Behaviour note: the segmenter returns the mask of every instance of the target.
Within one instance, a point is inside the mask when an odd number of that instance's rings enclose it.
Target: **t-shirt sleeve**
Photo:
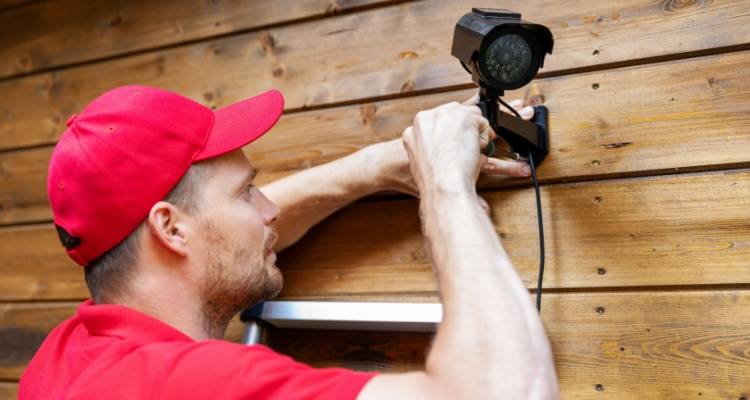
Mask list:
[[[247,346],[223,341],[211,340],[186,344],[167,356],[157,375],[162,375],[158,387],[154,387],[154,392],[162,394],[153,398],[176,399],[280,399],[355,399],[362,388],[378,372],[360,372],[342,368],[315,368],[278,353],[263,345]]]

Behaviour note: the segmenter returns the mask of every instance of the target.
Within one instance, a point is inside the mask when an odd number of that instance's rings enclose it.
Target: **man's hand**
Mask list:
[[[474,192],[474,185],[481,169],[482,164],[486,164],[486,156],[480,155],[480,149],[486,147],[489,141],[495,139],[495,134],[478,108],[453,102],[417,114],[413,126],[406,129],[403,134],[404,145],[409,155],[411,170],[420,194],[431,193],[438,190],[445,191]]]
[[[370,164],[378,167],[374,176],[382,190],[393,190],[419,197],[419,190],[413,178],[409,163],[409,158],[403,143],[402,137],[368,146],[367,149],[375,160]],[[526,162],[501,159],[492,157],[488,158],[485,157],[486,161],[481,166],[481,172],[489,175],[513,177],[525,177],[530,174],[523,168],[527,166]],[[523,100],[511,101],[510,105],[519,112],[524,119],[529,120],[534,116],[533,107],[524,105]],[[478,100],[478,94],[461,103],[465,105],[476,105]],[[489,213],[489,207],[486,201],[480,197],[479,202],[484,210]],[[413,129],[413,125],[407,129]],[[504,108],[503,111],[510,112]]]

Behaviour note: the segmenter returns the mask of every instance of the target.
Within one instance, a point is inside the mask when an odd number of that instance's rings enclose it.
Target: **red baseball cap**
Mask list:
[[[104,93],[86,106],[81,113],[71,117],[52,154],[49,166],[47,188],[55,225],[69,256],[79,264],[85,266],[120,243],[146,218],[153,204],[163,199],[185,174],[192,163],[221,155],[244,146],[266,133],[279,119],[283,111],[283,97],[279,91],[271,90],[214,111],[188,98],[159,88],[144,86],[123,86]]]

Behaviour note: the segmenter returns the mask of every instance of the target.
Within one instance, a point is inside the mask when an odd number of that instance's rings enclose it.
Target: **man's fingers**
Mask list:
[[[529,120],[533,118],[534,114],[534,110],[532,106],[525,106],[527,107],[517,108],[516,110],[521,117],[521,118],[525,120]],[[504,107],[501,107],[501,110],[505,112],[514,115],[516,114]]]
[[[513,100],[508,104],[512,107],[518,110],[518,109],[522,108],[524,104],[524,100],[522,99],[517,99]]]
[[[528,120],[532,119],[534,115],[534,110],[532,106],[524,106],[524,101],[521,99],[517,99],[510,102],[509,105],[518,112],[523,119]],[[500,104],[501,111],[515,115],[511,110]]]
[[[478,125],[477,126],[479,132],[480,144],[480,149],[484,149],[490,142],[496,139],[496,134],[492,128],[491,128],[487,119],[481,116],[476,119]]]
[[[487,169],[488,160],[489,158],[485,155],[484,154],[480,154],[479,164],[480,168],[480,171],[483,171],[486,167]]]
[[[508,103],[511,107],[517,111],[521,110],[523,108],[524,104],[523,100],[521,99],[517,99]],[[511,113],[513,112],[502,104],[500,104],[500,110],[507,113]]]
[[[513,177],[525,177],[529,176],[531,171],[530,168],[526,162],[500,159],[496,158],[488,158],[485,163],[482,164],[482,172],[483,172],[495,175],[505,175]]]
[[[523,119],[528,120],[532,119],[534,115],[534,110],[532,106],[527,106],[518,111],[520,112],[519,113]]]
[[[455,101],[447,103],[437,106],[435,110],[442,110],[444,111],[449,110],[453,111],[457,110],[471,114],[481,116],[482,114],[480,109],[476,105],[472,105],[464,104]]]
[[[463,104],[456,106],[459,111],[471,114],[471,115],[482,116],[482,114],[480,108],[475,105],[466,105]]]
[[[533,107],[529,105],[525,105],[523,99],[517,99],[510,102],[509,105],[517,112],[518,112],[523,119],[528,120],[532,119],[534,115],[534,111]],[[454,107],[459,106],[463,109],[470,107],[474,110],[468,110],[466,111],[481,115],[481,111],[477,106],[479,99],[478,93],[462,103],[453,102],[445,104]],[[500,104],[500,110],[507,113],[514,114],[511,110]]]

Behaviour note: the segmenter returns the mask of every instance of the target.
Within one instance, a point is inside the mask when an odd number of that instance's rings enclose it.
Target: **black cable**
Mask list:
[[[528,152],[528,157],[532,175],[532,179],[534,184],[536,197],[537,211],[539,233],[540,253],[540,263],[538,275],[538,280],[536,292],[536,306],[539,312],[541,312],[541,297],[543,277],[544,270],[545,254],[544,242],[543,223],[541,204],[540,187],[537,178],[532,152]]]
[[[539,312],[541,312],[541,297],[545,257],[543,225],[543,219],[541,205],[540,187],[538,182],[532,153],[528,152],[528,161],[531,169],[533,182],[535,190],[536,198],[539,236],[540,250],[540,263],[538,275],[538,280],[536,292],[536,306]],[[519,118],[522,118],[518,112],[512,107],[506,103],[501,98],[497,98],[499,102]]]

